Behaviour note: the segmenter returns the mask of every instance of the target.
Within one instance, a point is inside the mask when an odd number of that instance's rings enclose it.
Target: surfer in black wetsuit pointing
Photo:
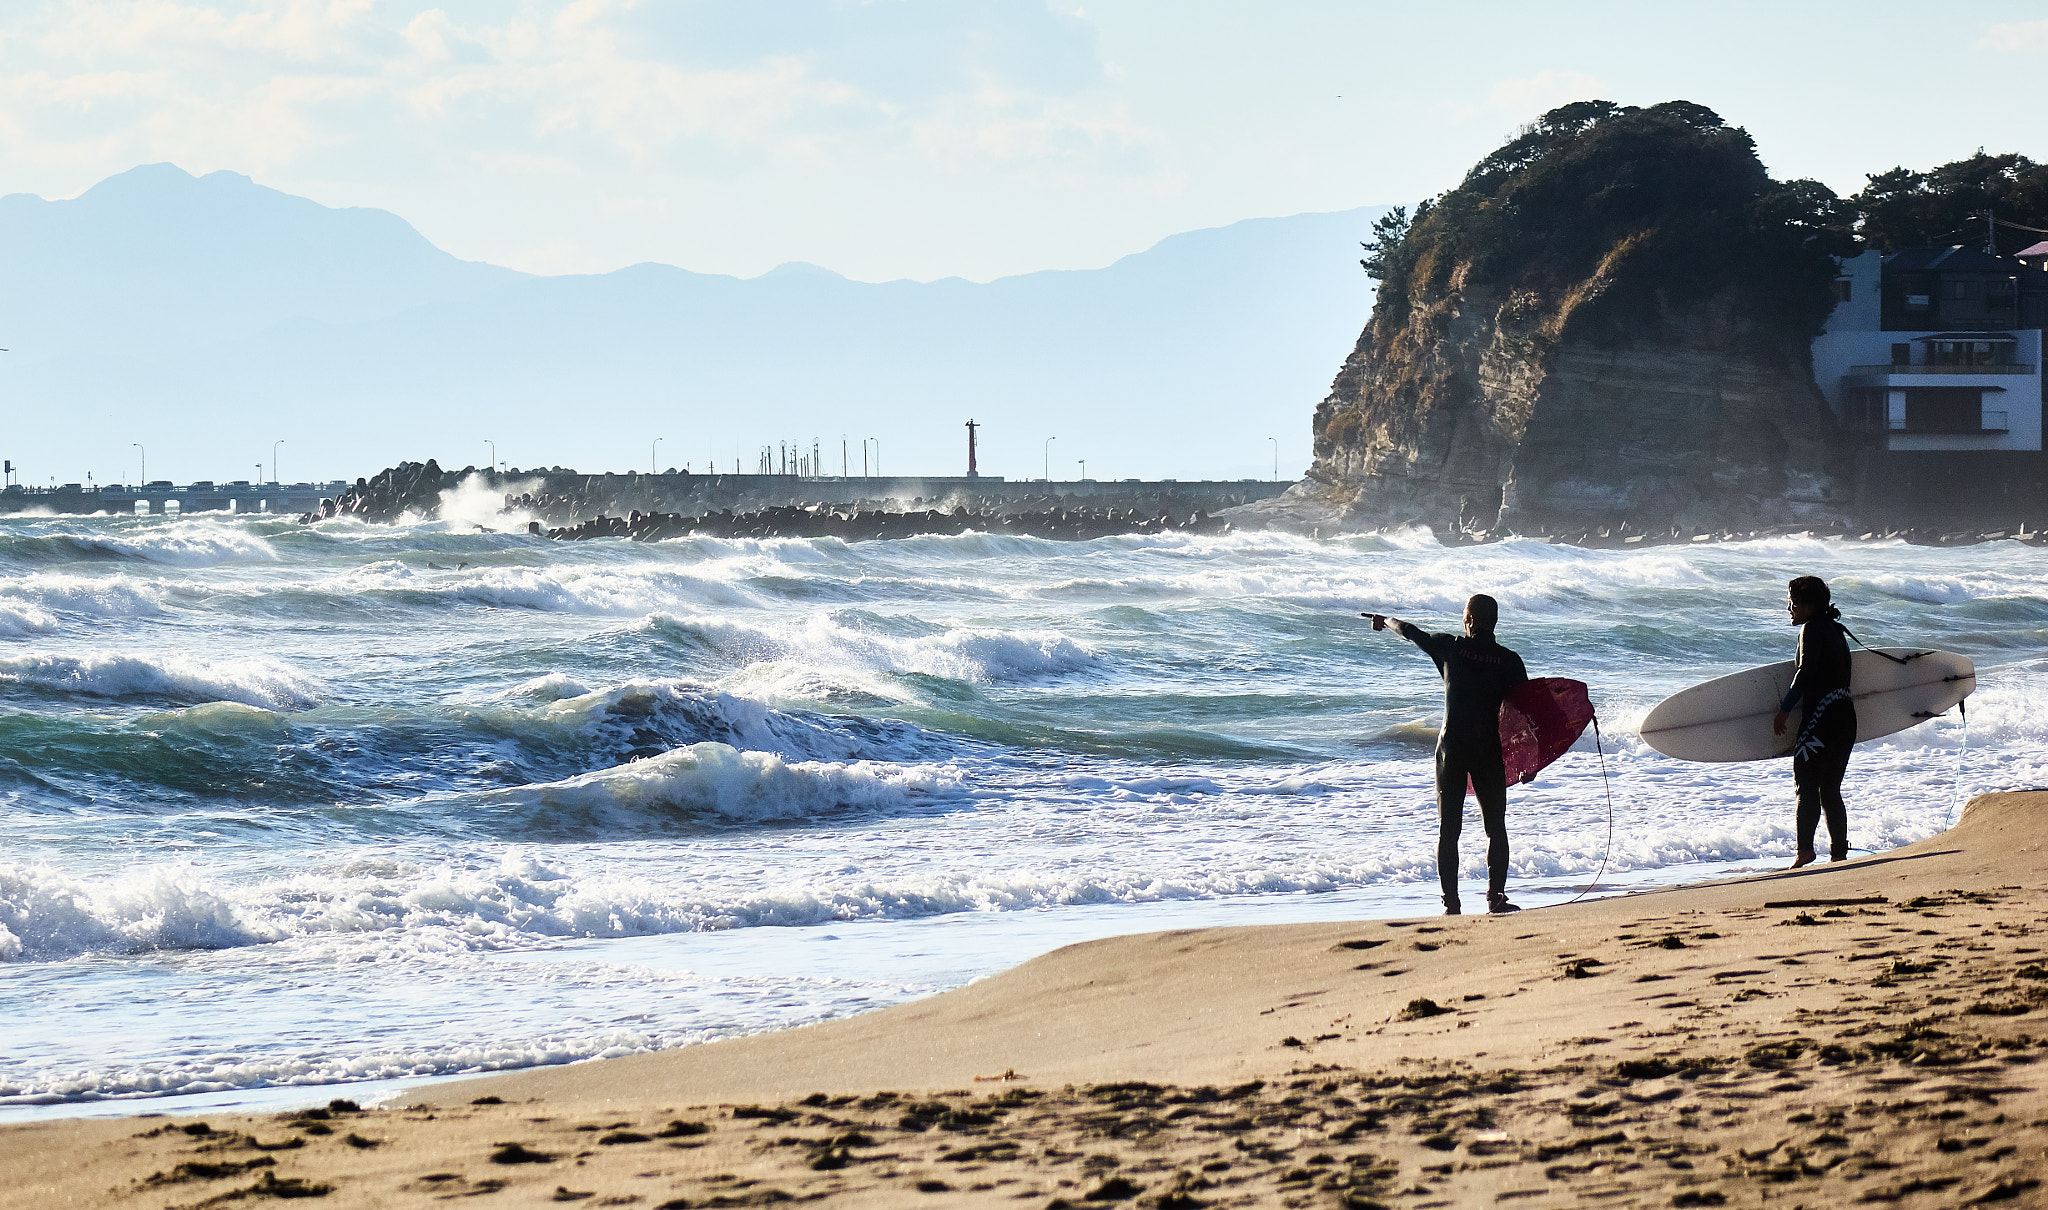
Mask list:
[[[1488,845],[1488,911],[1497,914],[1520,910],[1506,900],[1505,887],[1509,854],[1505,823],[1505,773],[1500,743],[1500,708],[1508,692],[1528,679],[1520,655],[1493,641],[1499,606],[1491,596],[1475,595],[1467,603],[1463,618],[1465,634],[1430,633],[1397,618],[1367,613],[1377,631],[1389,625],[1431,657],[1445,682],[1445,718],[1435,755],[1435,775],[1440,827],[1438,863],[1446,914],[1461,914],[1458,886],[1458,844],[1461,835],[1468,778],[1479,803]]]

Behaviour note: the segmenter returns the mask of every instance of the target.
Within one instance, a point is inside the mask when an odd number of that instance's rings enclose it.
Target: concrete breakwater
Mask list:
[[[896,476],[815,478],[786,475],[719,475],[612,473],[588,475],[558,468],[528,471],[444,470],[432,461],[404,463],[356,483],[307,514],[307,519],[342,515],[389,522],[406,515],[436,518],[450,492],[484,493],[500,498],[504,512],[536,517],[544,528],[568,528],[602,517],[609,521],[636,513],[699,518],[762,516],[788,509],[927,517],[966,509],[969,515],[1085,513],[1104,519],[1114,510],[1129,529],[1129,514],[1147,522],[1163,517],[1182,519],[1277,496],[1291,484],[1272,481],[1008,481],[998,478]]]
[[[851,541],[976,532],[1077,541],[1128,533],[1190,532],[1226,533],[1232,525],[1201,510],[1179,517],[1164,513],[1146,518],[1135,509],[1086,508],[998,511],[957,506],[949,512],[935,509],[907,512],[827,506],[784,506],[739,513],[726,510],[701,516],[632,512],[626,517],[600,516],[575,525],[544,529],[538,521],[530,523],[529,532],[564,541],[620,536],[646,542],[693,535],[716,537],[835,537]]]

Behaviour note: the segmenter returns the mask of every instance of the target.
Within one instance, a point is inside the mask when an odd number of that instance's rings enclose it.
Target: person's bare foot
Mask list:
[[[1798,869],[1812,863],[1816,860],[1816,852],[1809,850],[1799,850],[1790,869]]]

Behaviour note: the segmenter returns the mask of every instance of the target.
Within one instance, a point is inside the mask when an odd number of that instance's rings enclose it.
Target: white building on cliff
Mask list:
[[[2040,245],[2014,257],[1995,256],[1965,247],[1905,249],[1886,257],[1874,250],[1844,261],[1836,285],[1838,301],[1825,330],[1812,344],[1814,379],[1839,421],[1877,448],[1898,451],[2039,451],[2043,449],[2043,313],[2048,311],[2048,245]]]

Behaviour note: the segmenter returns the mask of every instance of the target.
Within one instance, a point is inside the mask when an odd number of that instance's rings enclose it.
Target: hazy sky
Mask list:
[[[67,198],[115,171],[167,159],[197,174],[224,167],[328,204],[387,207],[455,254],[539,272],[600,271],[646,260],[751,276],[785,260],[810,260],[863,279],[995,276],[1040,268],[1098,266],[1170,233],[1253,217],[1411,201],[1449,187],[1474,160],[1543,108],[1589,95],[1638,104],[1682,96],[1751,130],[1772,170],[1855,190],[1867,170],[1938,163],[1984,146],[2048,157],[2041,105],[2048,96],[2048,4],[1989,1],[1962,7],[1909,3],[1516,4],[1146,0],[71,0],[6,0],[0,31],[0,190]]]

